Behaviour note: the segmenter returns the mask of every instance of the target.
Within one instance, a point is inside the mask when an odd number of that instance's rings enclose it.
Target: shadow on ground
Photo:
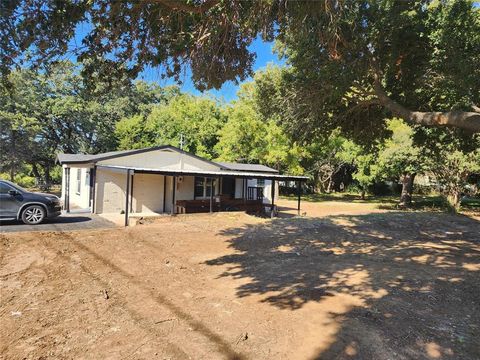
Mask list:
[[[480,261],[480,222],[468,217],[437,213],[411,213],[390,212],[377,214],[332,216],[327,218],[309,218],[277,219],[271,222],[227,229],[221,234],[231,238],[228,242],[235,253],[206,261],[209,266],[222,266],[225,270],[221,276],[248,280],[237,287],[237,296],[261,295],[263,302],[283,310],[298,311],[310,304],[321,304],[317,311],[327,311],[327,318],[324,322],[338,325],[328,346],[317,346],[313,358],[322,359],[370,359],[374,358],[417,359],[476,359],[480,358]],[[326,304],[342,302],[345,306],[329,310]]]

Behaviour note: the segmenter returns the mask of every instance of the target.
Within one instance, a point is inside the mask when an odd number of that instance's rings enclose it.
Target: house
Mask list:
[[[172,146],[158,146],[151,148],[111,152],[93,155],[81,154],[58,154],[58,162],[63,166],[62,191],[62,199],[67,213],[73,207],[87,209],[93,213],[125,213],[125,225],[127,225],[129,214],[160,213],[175,214],[180,213],[224,211],[238,210],[256,212],[275,209],[275,200],[278,196],[278,181],[297,181],[299,189],[306,177],[296,176],[280,175],[277,170],[258,164],[227,163],[210,161]],[[298,198],[298,211],[300,211],[300,198]]]

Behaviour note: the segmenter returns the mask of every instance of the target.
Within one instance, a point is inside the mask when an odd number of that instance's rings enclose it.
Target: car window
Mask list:
[[[6,194],[11,190],[13,190],[13,188],[6,184],[2,182],[1,184],[0,182],[0,194]]]

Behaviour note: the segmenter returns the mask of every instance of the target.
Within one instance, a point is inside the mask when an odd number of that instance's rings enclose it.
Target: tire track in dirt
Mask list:
[[[153,300],[157,306],[165,308],[174,315],[188,327],[209,341],[223,357],[229,360],[241,360],[245,358],[242,354],[237,353],[228,342],[201,322],[196,319],[184,311],[178,306],[161,294],[152,292],[152,290],[147,288],[144,283],[140,281],[134,276],[103,256],[90,249],[88,246],[79,242],[69,233],[59,230],[58,232],[50,233],[50,237],[64,236],[68,243],[75,247],[78,251],[85,255],[83,259],[87,260],[89,258],[95,263],[99,264],[113,272],[122,279],[126,280],[136,288],[147,295],[149,299]],[[178,346],[164,339],[165,334],[157,327],[152,326],[152,322],[147,319],[141,314],[130,306],[127,300],[123,300],[119,297],[116,301],[118,306],[124,308],[136,323],[142,328],[152,334],[163,337],[163,339],[174,351],[176,356],[180,356],[187,358],[191,357]],[[80,264],[82,270],[105,288],[112,286],[95,273],[90,270],[96,266],[86,266],[84,263]],[[49,241],[44,238],[41,239],[48,242],[49,246],[57,249],[57,254],[63,258],[67,263],[72,260],[55,246],[55,241]]]

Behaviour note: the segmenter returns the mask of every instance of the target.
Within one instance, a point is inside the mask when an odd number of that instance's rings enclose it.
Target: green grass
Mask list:
[[[362,200],[359,194],[349,193],[333,193],[329,194],[308,194],[302,195],[302,201],[313,202],[324,202],[331,201],[346,202],[362,204],[378,204],[378,208],[389,210],[426,211],[452,211],[451,207],[443,196],[437,195],[414,195],[412,201],[412,206],[407,209],[399,206],[399,196],[375,196],[369,195],[365,197],[365,200]],[[462,200],[460,211],[479,212],[480,214],[480,198],[475,198],[471,197]],[[288,196],[281,196],[281,198],[293,200],[297,199],[296,195],[292,195]]]

